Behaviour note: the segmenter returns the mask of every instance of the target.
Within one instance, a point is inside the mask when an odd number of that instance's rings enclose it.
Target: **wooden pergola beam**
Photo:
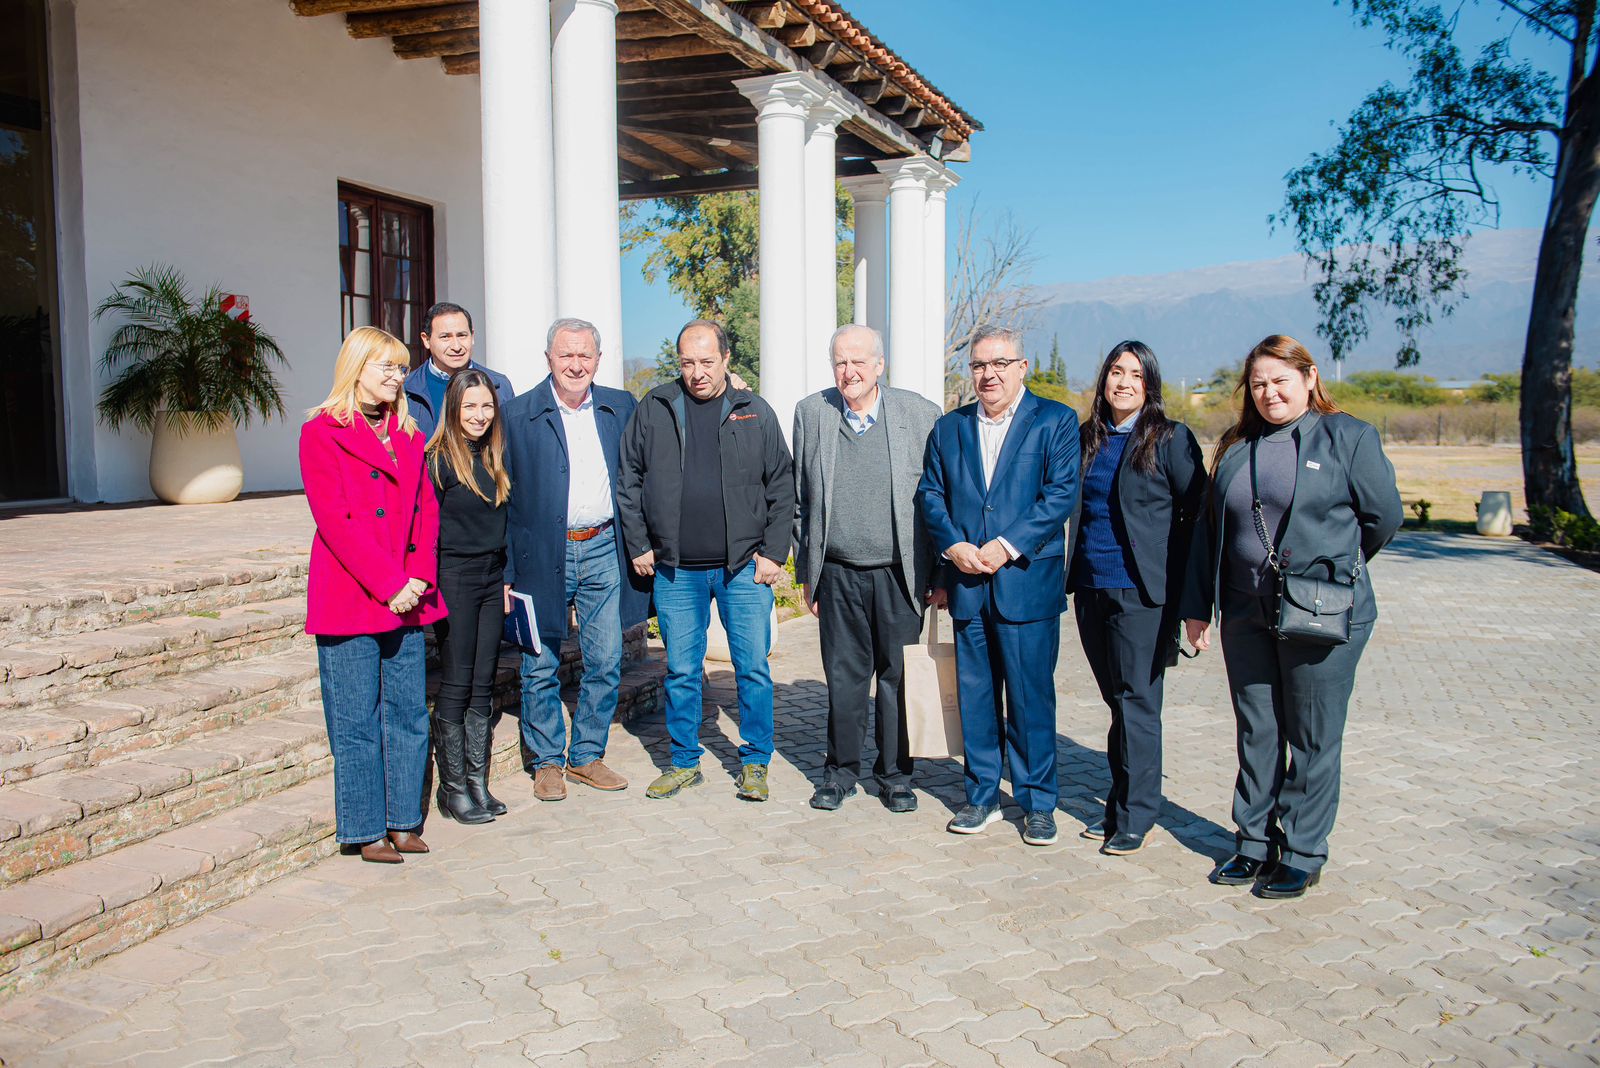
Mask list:
[[[653,84],[670,85],[686,78],[741,77],[749,74],[749,68],[735,58],[724,55],[664,60],[648,65],[642,64],[618,65],[618,86]]]
[[[479,51],[479,30],[469,29],[395,36],[393,40],[393,50],[400,59],[429,58],[448,55],[457,55]]]
[[[291,0],[291,6],[295,14],[303,16],[373,12],[391,12],[405,9],[450,6],[452,0]]]
[[[470,75],[479,73],[479,53],[475,51],[459,55],[447,55],[441,57],[441,64],[446,74],[453,75]]]
[[[628,131],[619,129],[618,136],[618,153],[643,167],[651,174],[657,176],[680,175],[689,173],[695,169],[683,161],[644,141]]]
[[[646,125],[639,121],[625,120],[619,124],[619,128],[630,133],[661,137],[692,144],[703,143],[714,137],[754,149],[758,145],[753,123],[755,111],[752,107],[752,123],[745,128],[733,127],[718,123],[699,123],[692,121],[677,121],[661,125]]]
[[[360,39],[472,28],[479,26],[478,3],[472,2],[447,4],[441,7],[391,12],[352,13],[346,16],[346,31],[353,37]]]
[[[677,22],[652,11],[648,12],[619,14],[616,23],[616,35],[618,40],[639,40],[680,35],[684,33],[684,28]]]
[[[617,64],[634,64],[666,59],[720,54],[726,50],[720,45],[695,35],[678,36],[643,40],[619,40],[617,44]]]
[[[696,196],[710,193],[757,189],[757,172],[752,169],[736,169],[715,173],[619,184],[619,197],[626,200],[679,196]]]

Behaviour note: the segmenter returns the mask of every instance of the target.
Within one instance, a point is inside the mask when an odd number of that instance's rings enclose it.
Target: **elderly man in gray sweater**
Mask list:
[[[829,698],[828,751],[823,777],[810,802],[817,809],[834,810],[857,791],[867,724],[869,688],[875,675],[874,730],[878,754],[873,770],[882,803],[892,812],[912,812],[918,803],[910,787],[913,763],[907,753],[904,699],[901,690],[905,646],[917,640],[936,554],[915,502],[927,438],[941,410],[919,394],[880,384],[885,364],[882,336],[867,326],[845,325],[829,341],[835,386],[805,398],[796,408],[792,441],[797,487],[798,518],[796,568],[811,612],[819,619],[820,642]]]

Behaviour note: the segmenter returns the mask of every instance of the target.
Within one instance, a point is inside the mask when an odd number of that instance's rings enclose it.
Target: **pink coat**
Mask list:
[[[389,430],[399,469],[371,429],[360,419],[345,427],[324,412],[302,426],[299,449],[302,479],[316,528],[310,559],[306,632],[315,635],[375,634],[432,622],[448,614],[436,587],[439,519],[437,497],[424,475],[423,436],[401,432],[392,414]],[[414,610],[398,616],[386,604],[412,577],[426,581],[430,587]]]

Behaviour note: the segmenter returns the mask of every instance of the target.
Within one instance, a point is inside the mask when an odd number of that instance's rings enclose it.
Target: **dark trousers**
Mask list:
[[[1162,800],[1162,726],[1163,682],[1171,631],[1163,623],[1166,607],[1145,605],[1137,589],[1082,589],[1075,594],[1075,613],[1082,647],[1111,716],[1106,752],[1112,783],[1106,799],[1106,826],[1120,832],[1145,835],[1152,828]]]
[[[1343,734],[1357,666],[1371,632],[1371,624],[1353,624],[1348,645],[1322,646],[1279,640],[1269,628],[1274,599],[1231,590],[1224,593],[1220,632],[1236,719],[1239,767],[1232,807],[1239,854],[1265,860],[1275,848],[1285,862],[1300,870],[1315,871],[1325,864],[1339,799]]]
[[[441,556],[438,578],[438,587],[449,612],[447,619],[434,626],[440,661],[440,686],[435,699],[435,715],[444,722],[461,723],[468,708],[486,713],[492,710],[492,693],[504,620],[503,578],[505,559],[503,551],[469,558]]]
[[[913,605],[894,566],[861,568],[829,561],[824,564],[815,593],[819,612],[820,645],[829,698],[828,745],[825,776],[847,790],[861,778],[861,756],[867,725],[869,687],[876,675],[876,695],[873,703],[874,733],[878,754],[872,773],[883,788],[909,783],[913,768],[906,737],[904,694],[901,689],[905,646],[917,640],[921,627],[921,612]]]
[[[1002,768],[1009,767],[1014,799],[1025,812],[1053,811],[1058,801],[1056,730],[1056,695],[1053,676],[1059,652],[1060,618],[1022,623],[1006,622],[988,606],[976,617],[954,622],[967,801],[975,806],[997,805]]]

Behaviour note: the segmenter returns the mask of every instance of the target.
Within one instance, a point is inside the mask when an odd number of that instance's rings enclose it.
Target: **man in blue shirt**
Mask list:
[[[446,301],[431,306],[424,316],[420,338],[429,358],[407,376],[404,385],[412,416],[426,439],[432,437],[448,383],[455,373],[469,367],[482,371],[494,382],[500,406],[504,407],[516,393],[509,379],[500,373],[477,364],[471,359],[475,338],[470,314],[461,306]]]

